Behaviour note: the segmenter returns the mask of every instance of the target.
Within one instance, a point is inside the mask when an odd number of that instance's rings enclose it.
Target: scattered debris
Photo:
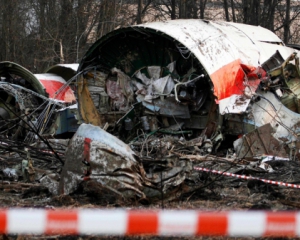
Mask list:
[[[68,195],[75,198],[67,202],[76,204],[76,196],[89,202],[92,197],[100,204],[127,204],[135,202],[156,204],[161,201],[203,199],[224,201],[238,195],[245,199],[238,202],[228,200],[227,207],[251,208],[256,209],[262,207],[273,208],[279,201],[282,209],[293,206],[298,197],[293,197],[288,204],[282,202],[285,195],[295,190],[272,185],[258,179],[295,184],[300,180],[298,159],[300,146],[298,139],[300,112],[298,106],[299,99],[298,84],[300,77],[297,50],[285,46],[279,38],[269,31],[260,27],[224,22],[215,22],[200,20],[176,20],[117,29],[97,41],[87,52],[75,73],[70,66],[59,66],[50,68],[47,73],[40,75],[45,79],[59,73],[61,78],[71,78],[54,91],[50,92],[42,78],[26,77],[18,71],[10,71],[9,64],[20,71],[20,67],[10,63],[3,63],[0,88],[6,93],[0,104],[0,121],[8,125],[0,125],[0,145],[3,181],[36,183],[43,194],[55,196],[55,204]],[[228,179],[224,174],[214,175],[214,171],[245,176],[238,179]],[[68,87],[76,91],[77,103],[65,91]],[[59,92],[65,92],[63,99],[55,99]],[[195,171],[195,166],[209,171]],[[52,139],[60,137],[65,139]]]

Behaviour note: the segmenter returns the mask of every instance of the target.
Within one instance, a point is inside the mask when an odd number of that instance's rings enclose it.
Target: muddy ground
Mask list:
[[[162,199],[152,202],[142,203],[136,199],[124,200],[108,193],[91,182],[84,182],[75,193],[68,195],[61,195],[55,196],[49,192],[48,188],[42,185],[38,181],[26,182],[21,176],[16,179],[12,179],[3,174],[3,169],[9,165],[14,165],[15,159],[10,162],[6,160],[2,159],[2,179],[0,182],[0,202],[1,208],[21,207],[24,208],[42,208],[51,209],[66,208],[70,209],[75,208],[107,208],[148,209],[187,209],[220,211],[239,210],[266,210],[270,211],[289,210],[298,210],[300,207],[300,189],[292,188],[271,184],[265,183],[259,180],[246,180],[238,178],[214,174],[209,172],[196,171],[193,173],[198,175],[198,182],[194,183],[185,182],[181,185],[181,189],[177,189],[175,195],[172,200],[162,195]],[[243,175],[284,182],[289,183],[300,184],[299,161],[268,161],[274,172],[268,172],[258,167],[257,163],[253,161],[239,160],[229,160],[221,157],[215,159],[196,161],[193,162],[194,166],[198,166]],[[178,239],[178,237],[153,237],[149,236],[127,237],[71,236],[29,236],[3,235],[1,239],[16,239],[20,240],[35,239],[146,239]],[[244,238],[210,237],[182,237],[179,239],[246,239]],[[182,194],[184,188],[191,184],[198,186],[192,191]]]

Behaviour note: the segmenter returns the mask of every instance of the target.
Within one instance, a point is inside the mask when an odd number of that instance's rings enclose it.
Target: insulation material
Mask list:
[[[111,70],[112,74],[117,74],[117,83],[126,99],[128,105],[133,102],[133,92],[132,87],[130,83],[130,78],[120,70],[115,68],[114,68]]]
[[[108,80],[107,79],[106,84],[107,93],[111,100],[111,108],[113,109],[126,111],[128,107],[126,99],[122,92],[122,90],[121,88],[116,81]]]

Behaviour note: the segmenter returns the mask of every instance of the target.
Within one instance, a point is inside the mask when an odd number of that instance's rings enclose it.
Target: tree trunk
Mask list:
[[[186,18],[186,0],[180,0],[179,7],[179,18]]]
[[[255,26],[259,25],[260,21],[260,0],[253,0],[252,6],[251,17],[251,24],[253,25],[257,25]]]
[[[243,0],[243,5],[244,19],[244,23],[252,25],[259,25],[259,23],[258,19],[260,14],[260,0]]]
[[[143,5],[142,7],[143,3],[143,0],[138,0],[137,15],[137,16],[136,20],[137,24],[141,24],[142,22],[142,11]]]
[[[200,19],[204,19],[205,17],[205,9],[207,1],[208,0],[200,0]]]
[[[248,22],[249,24],[249,13],[248,0],[244,0],[242,1],[243,7],[243,17],[244,15],[243,23],[247,24]]]
[[[285,15],[284,32],[284,42],[287,44],[289,41],[290,25],[290,0],[286,0],[286,11]]]
[[[265,27],[272,31],[274,31],[274,24],[275,10],[278,4],[278,0],[270,0],[269,2],[268,15],[267,15],[268,17],[266,23],[268,24]]]
[[[187,5],[187,18],[194,18],[194,19],[198,18],[197,12],[198,10],[196,2],[196,0],[188,0],[186,1]]]
[[[172,20],[176,19],[176,0],[172,0],[171,3],[171,18]]]
[[[233,0],[231,0],[231,4],[232,14],[232,18],[233,22],[236,22],[235,8]]]
[[[230,22],[228,21],[230,21],[229,15],[228,4],[227,0],[224,0],[224,8],[226,21]]]

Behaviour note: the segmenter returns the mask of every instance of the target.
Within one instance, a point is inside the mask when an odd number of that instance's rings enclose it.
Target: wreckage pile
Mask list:
[[[127,157],[122,156],[129,162],[122,164],[123,169],[117,169],[113,172],[108,172],[118,160],[118,156],[114,154],[112,159],[108,151],[103,157],[110,160],[116,159],[101,170],[101,165],[95,166],[92,161],[89,167],[86,161],[82,163],[81,179],[77,183],[77,188],[68,195],[61,195],[56,192],[61,176],[65,178],[64,168],[75,173],[67,161],[62,169],[62,165],[48,149],[28,146],[28,151],[24,152],[14,148],[11,141],[7,147],[2,138],[1,144],[1,197],[2,207],[25,206],[53,207],[72,206],[76,207],[83,206],[95,207],[120,206],[145,207],[150,206],[162,208],[194,208],[206,210],[255,209],[283,210],[299,209],[299,199],[298,195],[300,178],[299,169],[299,161],[290,161],[286,159],[269,156],[261,156],[261,159],[237,159],[229,150],[226,156],[207,155],[203,156],[195,155],[191,149],[179,142],[171,143],[170,139],[167,141],[171,148],[167,150],[162,147],[163,151],[156,149],[162,157],[152,158],[144,156],[140,159],[130,157],[135,154],[128,148]],[[96,170],[88,181],[82,173]],[[73,152],[67,152],[73,157],[83,150],[79,148]],[[283,186],[283,183],[290,183],[294,186]],[[97,148],[102,146],[96,144],[90,148]],[[273,180],[273,183],[267,183],[263,180]],[[55,144],[63,148],[63,143]],[[99,177],[104,184],[99,184]],[[70,181],[71,187],[76,185]],[[62,160],[67,158],[62,155]],[[59,149],[53,147],[54,151]],[[220,171],[218,175],[215,171]],[[92,165],[93,169],[89,169]]]
[[[87,53],[73,77],[73,88],[76,92],[78,105],[71,105],[75,101],[57,100],[55,92],[50,89],[40,88],[41,81],[24,73],[15,65],[17,70],[10,74],[12,63],[3,63],[2,83],[0,88],[6,95],[0,95],[0,146],[2,206],[71,207],[113,207],[117,206],[175,208],[194,208],[206,210],[251,209],[268,209],[277,210],[298,209],[300,183],[298,130],[299,126],[298,93],[297,85],[300,79],[299,64],[296,52],[279,44],[270,44],[279,40],[273,36],[271,40],[260,39],[261,35],[241,30],[242,26],[226,23],[191,20],[189,25],[184,21],[172,21],[116,30],[98,41]],[[17,72],[30,86],[31,92],[12,78]],[[269,46],[267,53],[258,51],[258,46]],[[244,52],[240,41],[248,46]],[[29,102],[17,102],[26,97]],[[46,108],[36,108],[45,103]],[[69,86],[69,80],[61,88]],[[231,31],[230,36],[224,33]]]

